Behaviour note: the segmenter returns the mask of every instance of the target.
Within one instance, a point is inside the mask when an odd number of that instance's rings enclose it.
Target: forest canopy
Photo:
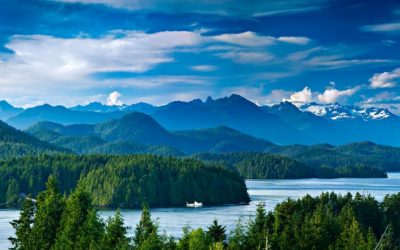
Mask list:
[[[129,237],[127,227],[119,210],[105,222],[99,218],[90,193],[85,189],[85,184],[81,183],[67,196],[62,196],[55,177],[50,176],[45,190],[39,193],[35,200],[30,198],[25,199],[19,218],[11,222],[16,232],[15,237],[9,238],[15,250],[30,249],[127,249],[150,250],[154,249],[177,250],[244,250],[253,249],[308,250],[312,249],[331,250],[371,250],[375,249],[390,250],[398,250],[400,245],[400,193],[385,196],[384,200],[380,202],[370,195],[338,195],[334,193],[323,193],[317,197],[306,196],[297,200],[289,199],[280,203],[271,211],[267,212],[262,202],[258,204],[256,214],[248,221],[239,220],[235,229],[227,233],[223,223],[216,220],[205,229],[183,228],[182,238],[176,239],[160,233],[156,222],[152,220],[149,208],[144,203],[141,217],[138,222],[127,221],[129,225],[136,223],[133,237]]]
[[[249,199],[244,181],[237,173],[223,167],[214,165],[206,165],[199,161],[190,159],[182,159],[145,155],[116,156],[94,155],[81,156],[71,155],[41,155],[35,156],[9,159],[0,161],[0,203],[16,204],[21,196],[29,194],[35,196],[46,187],[44,185],[49,175],[55,175],[60,181],[60,188],[63,193],[70,193],[81,181],[90,192],[96,205],[110,207],[140,207],[143,201],[152,206],[183,206],[186,202],[201,201],[207,204],[221,204],[248,203]]]

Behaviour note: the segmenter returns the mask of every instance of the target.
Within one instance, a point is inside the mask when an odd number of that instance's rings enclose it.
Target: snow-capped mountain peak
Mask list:
[[[397,117],[388,110],[383,108],[369,107],[366,108],[362,107],[349,105],[331,104],[308,103],[299,107],[300,110],[310,112],[318,116],[324,117],[331,120],[361,119],[365,121],[376,120],[380,120],[392,118]]]

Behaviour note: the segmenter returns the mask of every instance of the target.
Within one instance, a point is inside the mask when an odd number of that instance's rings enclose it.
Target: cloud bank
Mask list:
[[[360,88],[359,86],[353,88],[345,90],[339,90],[334,88],[330,88],[326,89],[323,93],[318,95],[317,97],[320,102],[323,103],[329,104],[330,103],[335,103],[346,98],[353,96]]]
[[[395,87],[398,83],[400,80],[400,68],[398,68],[390,72],[377,73],[375,74],[369,79],[370,85],[373,88],[388,88]]]

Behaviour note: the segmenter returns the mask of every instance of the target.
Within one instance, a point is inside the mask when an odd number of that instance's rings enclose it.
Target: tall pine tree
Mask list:
[[[13,246],[11,249],[18,250],[29,250],[33,240],[31,236],[32,230],[32,225],[34,221],[34,217],[35,207],[34,201],[29,197],[24,200],[20,214],[19,219],[14,220],[10,223],[15,230],[16,237],[10,237],[9,239]]]
[[[46,184],[46,190],[40,193],[37,198],[37,211],[34,220],[34,224],[32,230],[32,235],[33,241],[30,249],[51,249],[55,242],[56,236],[59,226],[65,203],[65,200],[60,193],[57,181],[54,176],[49,176],[48,180]]]
[[[57,240],[54,249],[67,250],[69,249],[72,250],[78,249],[77,242],[78,237],[86,237],[91,238],[83,228],[86,223],[89,214],[93,208],[92,201],[90,195],[79,185],[76,190],[69,196],[66,202],[66,206],[61,219],[60,228],[57,236]],[[90,245],[89,241],[87,244],[83,244],[84,247],[87,247],[84,245]],[[101,231],[101,227],[97,229]]]
[[[127,227],[124,226],[124,224],[122,216],[119,210],[118,209],[114,217],[108,219],[105,231],[105,234],[102,242],[102,246],[106,249],[124,250],[129,248],[129,238],[125,235],[127,235]]]

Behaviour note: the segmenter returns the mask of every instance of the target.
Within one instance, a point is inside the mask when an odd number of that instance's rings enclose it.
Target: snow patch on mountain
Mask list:
[[[383,108],[378,108],[372,107],[366,108],[355,106],[335,104],[324,104],[312,103],[308,103],[299,107],[300,111],[306,112],[304,111],[310,112],[318,116],[324,117],[331,120],[361,119],[365,121],[376,120],[380,120],[392,118],[397,116],[388,110]]]

